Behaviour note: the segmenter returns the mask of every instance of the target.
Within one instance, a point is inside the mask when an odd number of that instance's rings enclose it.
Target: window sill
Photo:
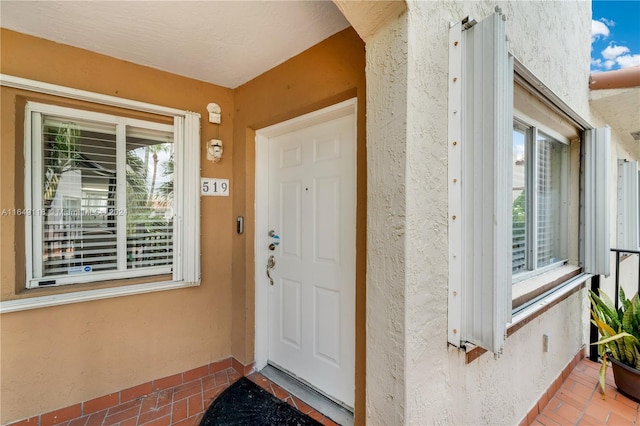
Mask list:
[[[594,275],[586,273],[579,273],[568,280],[548,293],[515,311],[512,318],[512,321],[507,330],[507,336],[510,336],[529,322],[564,300],[579,290],[584,286],[586,281]]]
[[[15,312],[83,302],[140,294],[200,286],[198,282],[170,281],[157,282],[124,286],[67,293],[33,297],[0,302],[0,314],[10,313]]]
[[[592,275],[582,272],[582,268],[574,265],[564,265],[564,266],[522,282],[523,286],[518,296],[529,301],[521,304],[519,308],[514,310],[511,324],[507,327],[507,337],[512,335],[521,328],[579,290]],[[469,364],[486,352],[484,348],[473,346],[466,351],[464,363]],[[534,285],[538,286],[535,291],[531,291]],[[516,293],[514,288],[514,303]],[[529,288],[529,292],[524,291]],[[542,287],[546,289],[541,291]]]
[[[539,275],[532,277],[513,285],[512,289],[513,295],[512,309],[516,310],[520,307],[572,278],[576,276],[581,272],[581,267],[574,265],[566,264],[548,271]]]

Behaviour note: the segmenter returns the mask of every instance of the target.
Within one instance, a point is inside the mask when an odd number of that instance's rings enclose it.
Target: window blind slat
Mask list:
[[[538,202],[537,233],[537,267],[543,267],[566,258],[566,253],[562,253],[560,241],[561,233],[561,206],[563,193],[561,180],[564,172],[562,168],[562,149],[560,143],[538,132],[537,171],[537,198]]]
[[[132,189],[148,194],[146,198],[133,200],[127,206],[128,213],[126,243],[128,255],[125,268],[132,269],[173,265],[174,237],[172,218],[170,214],[173,203],[173,188],[174,134],[170,134],[146,129],[129,127],[127,131],[127,147],[137,156],[129,155],[126,161],[130,167],[126,174],[130,175],[134,169],[140,167],[139,159],[146,159],[146,169],[147,175],[144,181],[139,180],[128,182]]]
[[[43,203],[42,208],[45,212],[43,223],[43,277],[48,277],[75,273],[79,267],[91,266],[91,270],[114,270],[116,255],[111,222],[104,214],[102,222],[94,220],[84,224],[84,217],[91,213],[105,213],[115,186],[114,164],[115,148],[115,127],[111,125],[88,124],[78,120],[66,120],[45,116],[42,132],[43,136],[42,148],[43,168]],[[99,188],[101,196],[105,199],[104,212],[87,211],[86,193],[84,189],[89,182],[95,190]],[[91,244],[91,248],[84,245]]]
[[[43,141],[42,145],[44,200],[46,212],[43,223],[43,277],[76,273],[79,266],[90,266],[92,270],[109,270],[170,265],[173,261],[173,225],[165,219],[165,212],[171,208],[173,192],[171,169],[174,133],[137,127],[126,127],[45,116],[42,128]],[[126,180],[126,191],[123,199],[127,206],[118,203],[118,179]],[[129,228],[124,244],[119,243],[118,229]],[[126,160],[126,168],[118,166],[118,161]],[[162,194],[162,201],[158,202],[158,194]]]

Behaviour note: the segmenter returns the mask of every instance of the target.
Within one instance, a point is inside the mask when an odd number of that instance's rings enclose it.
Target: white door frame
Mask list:
[[[354,126],[357,121],[357,98],[353,98],[334,105],[256,131],[255,146],[255,234],[255,277],[255,369],[259,370],[265,367],[268,360],[269,342],[268,307],[269,283],[266,274],[266,263],[269,253],[267,248],[269,240],[268,233],[268,143],[269,139],[287,133],[345,116],[355,115]],[[357,132],[353,134],[357,137]]]

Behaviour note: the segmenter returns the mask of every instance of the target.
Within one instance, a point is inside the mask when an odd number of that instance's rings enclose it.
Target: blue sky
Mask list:
[[[628,0],[624,1],[608,0],[593,0],[592,5],[592,33],[591,71],[596,72],[620,69],[640,65],[640,0]]]

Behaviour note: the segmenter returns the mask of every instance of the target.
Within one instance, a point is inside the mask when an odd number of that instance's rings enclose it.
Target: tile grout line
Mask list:
[[[587,400],[586,404],[581,411],[581,413],[577,420],[576,425],[577,423],[578,425],[585,415],[591,401],[592,401],[594,394],[597,390],[598,389],[598,385],[596,382],[596,385],[592,387],[591,393],[589,397]]]
[[[174,394],[172,391],[171,400],[169,404],[170,408],[170,424],[173,424],[174,406]]]
[[[104,414],[99,424],[106,426],[134,422],[139,425],[151,424],[162,419],[169,420],[170,424],[174,424],[174,411],[176,403],[176,396],[175,389],[188,383],[197,381],[198,392],[185,397],[187,411],[184,419],[178,421],[180,422],[188,420],[193,421],[199,417],[204,416],[210,404],[223,391],[240,378],[258,374],[251,366],[243,366],[237,363],[243,370],[239,372],[235,363],[225,360],[208,364],[206,370],[197,377],[187,376],[185,372],[152,381],[117,392],[117,402],[98,409],[93,408],[92,413],[86,412],[90,407],[85,403],[112,395],[108,394],[87,401],[83,401],[77,404],[79,415],[56,424],[68,426],[73,422],[84,418],[84,425],[86,426],[91,416],[98,416],[100,412]],[[292,395],[287,391],[282,389],[286,394],[283,400],[276,393],[275,384],[270,380],[262,377],[268,384],[272,395],[285,402],[290,399],[291,405],[298,411],[305,415],[316,414],[320,422],[327,422],[331,424],[327,416],[316,410],[312,410],[308,413],[302,412]],[[125,404],[133,404],[138,401],[134,416],[112,423],[108,421],[109,416],[116,416],[127,410],[120,410],[110,414],[110,411]],[[211,377],[213,388],[225,387],[209,400],[205,401],[205,377]],[[156,411],[165,406],[169,406],[169,413],[156,418],[142,419],[146,423],[141,424],[141,416]],[[123,403],[123,394],[132,395],[131,389],[138,388],[146,389],[146,386],[150,387],[148,391]],[[44,426],[44,416],[72,407],[74,405],[50,412],[40,414],[31,418],[37,426]],[[176,378],[176,385],[156,389],[157,382],[172,377]],[[161,407],[157,407],[161,402],[161,393],[172,390],[170,400]],[[221,378],[221,383],[217,383],[215,375]],[[198,401],[194,404],[190,404],[194,399]],[[186,377],[192,379],[185,382]],[[147,411],[143,412],[143,407]]]

